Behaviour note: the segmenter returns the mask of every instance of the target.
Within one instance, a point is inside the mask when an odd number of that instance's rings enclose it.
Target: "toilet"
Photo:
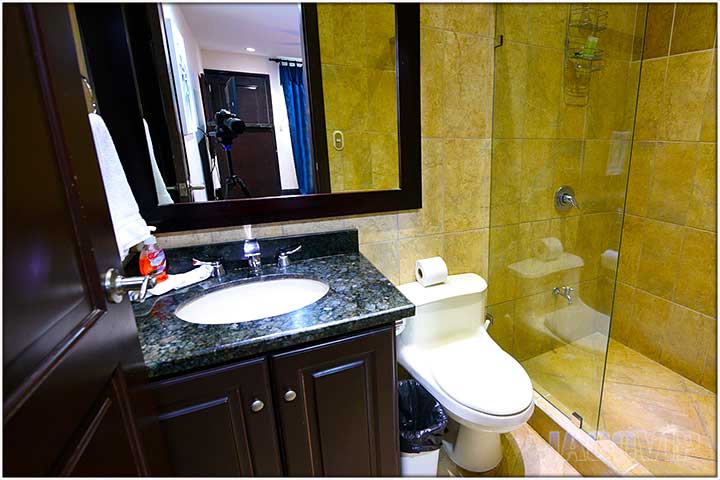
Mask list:
[[[518,428],[531,417],[534,407],[532,382],[523,367],[493,341],[484,327],[487,289],[487,281],[475,274],[449,275],[445,283],[427,287],[415,282],[399,286],[400,291],[417,306],[415,316],[405,320],[405,325],[398,337],[398,362],[432,395],[439,401],[447,414],[458,426],[456,435],[447,435],[443,447],[452,461],[464,469],[476,472],[484,472],[495,468],[502,459],[500,435]]]

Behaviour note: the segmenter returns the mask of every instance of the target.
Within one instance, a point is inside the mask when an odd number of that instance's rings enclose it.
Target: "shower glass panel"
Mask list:
[[[491,192],[491,215],[488,306],[496,321],[491,330],[496,340],[526,368],[537,391],[594,437],[597,431],[632,142],[645,24],[645,4],[496,4],[495,76]],[[569,187],[557,197],[560,187]]]

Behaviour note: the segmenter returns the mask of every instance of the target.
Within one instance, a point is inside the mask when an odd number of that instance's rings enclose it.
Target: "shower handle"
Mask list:
[[[567,211],[574,207],[579,210],[581,209],[576,199],[574,189],[569,186],[561,186],[555,194],[555,206],[558,211]]]

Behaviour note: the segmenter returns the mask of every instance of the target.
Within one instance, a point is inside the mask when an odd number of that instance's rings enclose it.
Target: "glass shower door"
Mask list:
[[[496,317],[492,337],[526,367],[536,390],[590,434],[596,435],[606,358],[638,89],[646,7],[638,4],[497,4],[496,15],[495,78],[491,194],[488,310]]]

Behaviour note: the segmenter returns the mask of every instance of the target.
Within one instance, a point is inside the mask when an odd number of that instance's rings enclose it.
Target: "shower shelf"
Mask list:
[[[566,98],[566,104],[582,105],[587,103],[589,93],[591,74],[604,69],[604,51],[596,46],[591,47],[591,53],[587,53],[590,36],[597,36],[607,29],[608,11],[591,4],[570,4],[568,15],[565,48],[565,59],[566,73],[564,81],[566,95],[575,99]]]
[[[608,11],[599,8],[589,4],[576,4],[571,6],[569,22],[569,27],[589,31],[595,33],[601,32],[607,28]]]

